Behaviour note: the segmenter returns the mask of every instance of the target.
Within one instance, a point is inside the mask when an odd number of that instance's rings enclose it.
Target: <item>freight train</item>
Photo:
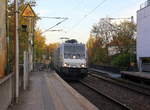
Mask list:
[[[53,62],[55,71],[63,78],[66,79],[76,80],[81,79],[87,76],[88,67],[87,62],[87,54],[85,44],[79,43],[75,41],[76,42],[72,42],[73,41],[75,40],[70,40],[71,42],[68,41],[67,41],[64,43],[60,44],[58,48],[55,50],[53,58]]]

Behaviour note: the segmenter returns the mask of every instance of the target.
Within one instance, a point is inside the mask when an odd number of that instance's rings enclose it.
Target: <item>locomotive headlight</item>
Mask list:
[[[65,67],[69,67],[69,64],[68,63],[64,63],[63,67],[64,66]]]
[[[73,56],[73,59],[76,59],[76,56]]]
[[[87,66],[85,64],[81,64],[81,67],[84,68]]]

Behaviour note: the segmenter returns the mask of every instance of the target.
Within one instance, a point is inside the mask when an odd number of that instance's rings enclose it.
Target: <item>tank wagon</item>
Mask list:
[[[60,44],[58,48],[55,50],[53,59],[54,67],[55,70],[62,78],[67,79],[80,79],[85,77],[86,75],[87,77],[87,56],[85,44],[74,42],[67,42]]]

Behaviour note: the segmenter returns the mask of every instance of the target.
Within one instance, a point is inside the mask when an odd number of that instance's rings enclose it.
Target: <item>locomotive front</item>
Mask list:
[[[84,44],[74,43],[64,43],[62,47],[63,56],[61,57],[63,57],[62,66],[61,70],[63,74],[67,75],[65,76],[75,77],[75,78],[77,77],[82,78],[86,76],[87,74],[87,58],[86,49]]]

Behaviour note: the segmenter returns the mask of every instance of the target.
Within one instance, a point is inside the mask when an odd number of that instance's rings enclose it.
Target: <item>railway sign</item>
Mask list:
[[[24,17],[35,17],[36,15],[31,6],[29,5],[31,4],[27,4],[21,15]]]

